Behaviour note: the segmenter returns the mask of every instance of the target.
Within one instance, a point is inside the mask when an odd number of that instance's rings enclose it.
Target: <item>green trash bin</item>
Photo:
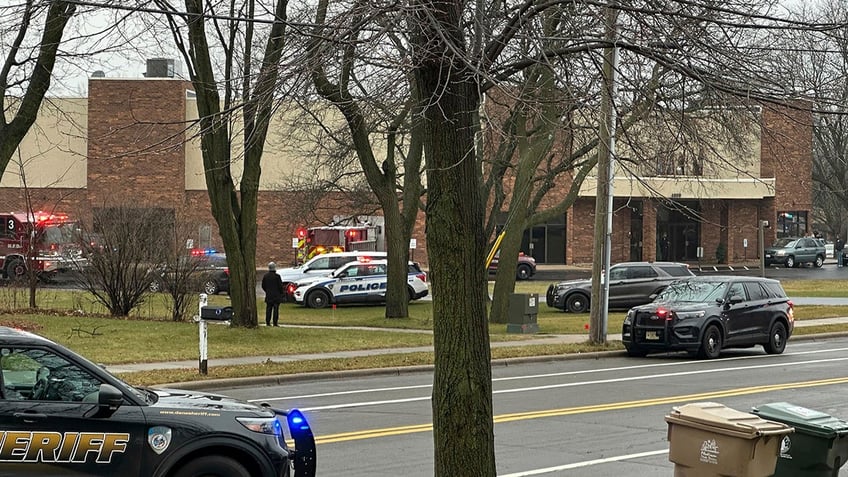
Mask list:
[[[848,423],[825,413],[784,402],[778,402],[753,408],[752,412],[762,418],[787,424],[795,428],[795,434],[784,436],[781,446],[774,477],[836,477],[848,457]]]

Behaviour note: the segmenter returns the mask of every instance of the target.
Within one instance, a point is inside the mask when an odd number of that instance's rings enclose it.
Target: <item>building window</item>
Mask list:
[[[797,237],[804,236],[807,232],[807,211],[779,211],[777,215],[777,225],[776,232],[777,238],[788,237]]]

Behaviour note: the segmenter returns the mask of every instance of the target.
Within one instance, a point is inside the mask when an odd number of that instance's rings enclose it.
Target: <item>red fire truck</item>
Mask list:
[[[0,213],[0,222],[2,226],[0,233],[0,270],[6,278],[20,278],[25,275],[31,265],[41,278],[46,279],[55,274],[61,269],[67,266],[69,261],[78,259],[80,254],[80,228],[78,222],[69,219],[68,214],[40,212],[30,213],[22,212]]]
[[[333,252],[356,251],[378,251],[381,245],[379,233],[380,227],[364,224],[356,225],[341,225],[312,227],[308,228],[301,227],[297,229],[297,236],[299,240],[297,249],[297,262],[302,263],[318,254]]]

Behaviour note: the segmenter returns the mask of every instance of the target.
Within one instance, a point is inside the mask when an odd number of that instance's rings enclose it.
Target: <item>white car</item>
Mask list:
[[[386,252],[368,251],[353,251],[349,252],[343,252],[327,253],[316,256],[299,266],[287,268],[277,268],[277,274],[281,277],[285,291],[284,298],[286,301],[290,301],[295,288],[294,283],[309,277],[322,277],[350,262],[363,258],[377,258],[382,259],[386,257]]]
[[[327,276],[315,278],[310,277],[296,283],[293,295],[295,301],[310,308],[323,308],[332,303],[340,304],[351,303],[384,303],[388,279],[387,274],[387,260],[364,260],[349,263],[337,269]],[[420,299],[429,293],[426,277],[417,264],[410,261],[407,278],[408,291],[410,300]]]

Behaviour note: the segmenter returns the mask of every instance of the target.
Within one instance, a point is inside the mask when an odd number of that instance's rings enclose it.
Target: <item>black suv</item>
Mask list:
[[[694,275],[686,263],[666,262],[623,262],[610,267],[610,281],[608,305],[610,309],[625,309],[638,305],[651,302],[652,296],[658,293],[671,283],[676,280]],[[580,279],[551,284],[547,290],[546,301],[548,306],[561,309],[566,312],[581,313],[589,310],[591,291],[591,279]]]
[[[644,356],[650,352],[676,350],[685,350],[702,358],[717,358],[723,348],[762,346],[768,354],[779,354],[783,352],[794,327],[793,305],[777,280],[754,277],[702,276],[676,282],[665,289],[652,303],[632,308],[627,314],[622,327],[622,340],[630,356]]]
[[[213,295],[223,292],[229,293],[229,271],[225,253],[206,253],[197,254],[194,253],[190,256],[180,257],[180,262],[172,267],[162,266],[153,271],[154,277],[149,286],[150,292],[156,292],[167,290],[169,286],[182,281],[190,286],[192,291],[199,290],[206,294]],[[189,276],[185,276],[187,272]]]
[[[315,477],[315,444],[311,429],[300,410],[284,411],[216,395],[170,389],[133,388],[91,362],[60,345],[28,332],[0,327],[0,414],[2,447],[0,451],[0,475],[63,475],[185,477],[288,477],[293,465],[295,477]],[[287,446],[282,427],[287,427],[296,449]]]

